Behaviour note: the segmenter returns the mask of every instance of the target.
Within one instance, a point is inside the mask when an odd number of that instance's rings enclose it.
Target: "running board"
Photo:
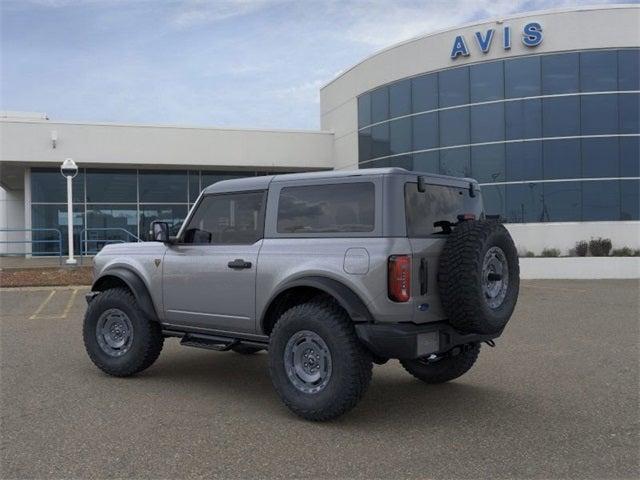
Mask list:
[[[234,339],[210,335],[187,333],[181,339],[180,343],[181,345],[218,351],[226,351],[239,344],[238,340]]]

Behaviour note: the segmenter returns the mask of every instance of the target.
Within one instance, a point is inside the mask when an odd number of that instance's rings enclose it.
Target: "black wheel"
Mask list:
[[[230,348],[233,352],[245,355],[249,355],[257,353],[265,349],[261,348],[247,345],[240,344]]]
[[[270,374],[275,389],[288,408],[298,415],[308,420],[323,421],[338,417],[354,407],[366,391],[372,377],[372,358],[357,339],[351,319],[343,309],[330,299],[318,300],[292,307],[279,318],[270,336],[269,357]]]
[[[138,309],[135,298],[128,289],[121,288],[115,288],[104,291],[89,304],[84,320],[83,331],[84,342],[87,353],[96,366],[110,375],[123,377],[133,375],[151,366],[158,357],[163,347],[163,338],[159,324],[146,318]]]
[[[460,347],[458,352],[453,352],[442,357],[438,357],[430,359],[428,357],[408,360],[401,360],[400,362],[405,369],[413,376],[427,383],[432,384],[443,383],[452,380],[461,376],[469,370],[474,364],[480,352],[480,344],[471,344]]]
[[[504,226],[494,221],[466,221],[457,226],[449,236],[440,257],[438,271],[438,284],[441,303],[450,324],[459,331],[486,334],[498,333],[503,329],[513,313],[519,293],[519,267],[517,251],[511,236]]]

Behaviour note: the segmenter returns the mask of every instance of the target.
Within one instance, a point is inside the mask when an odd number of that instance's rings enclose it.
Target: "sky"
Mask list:
[[[504,16],[519,12],[593,4],[576,0],[183,0],[0,0],[0,110],[44,112],[53,120],[259,128],[319,129],[319,88],[357,62],[383,48],[418,35],[482,19]]]

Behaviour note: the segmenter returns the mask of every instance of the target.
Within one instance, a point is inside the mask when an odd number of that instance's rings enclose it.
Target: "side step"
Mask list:
[[[226,351],[239,344],[238,340],[229,338],[207,335],[191,333],[187,333],[181,338],[180,345],[189,346],[193,347],[219,351]]]

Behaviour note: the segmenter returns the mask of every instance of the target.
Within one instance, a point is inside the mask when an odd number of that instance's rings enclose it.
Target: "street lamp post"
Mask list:
[[[78,174],[78,168],[72,158],[66,158],[61,166],[61,173],[66,178],[67,186],[67,206],[68,240],[69,256],[65,263],[68,265],[75,265],[77,262],[74,256],[73,231],[73,207],[72,184],[72,179]]]

